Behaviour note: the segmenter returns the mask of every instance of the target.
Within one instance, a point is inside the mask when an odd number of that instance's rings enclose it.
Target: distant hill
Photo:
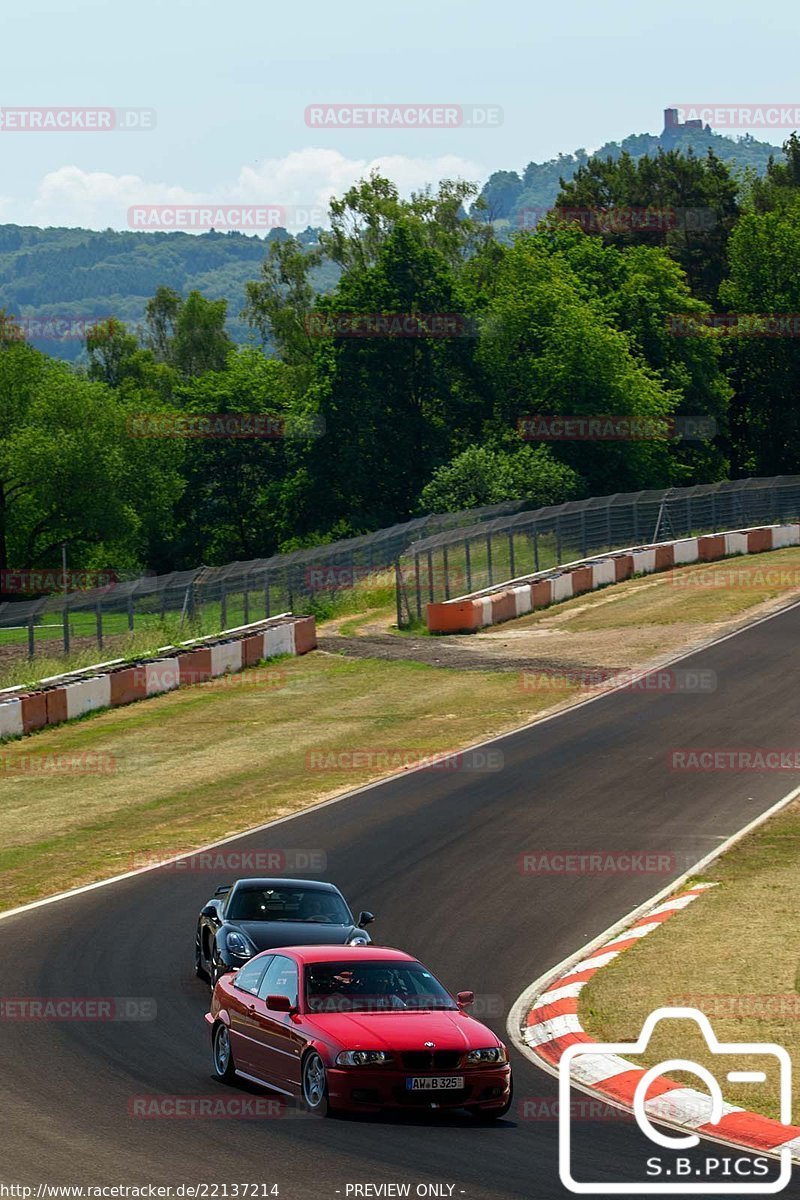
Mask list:
[[[236,341],[245,342],[252,336],[240,316],[244,303],[246,282],[257,277],[271,239],[288,236],[284,230],[274,230],[265,238],[240,233],[124,232],[0,225],[0,309],[16,317],[51,322],[56,318],[79,322],[113,315],[135,326],[142,320],[146,302],[161,284],[171,287],[183,296],[196,289],[211,299],[225,298],[228,302],[228,331]],[[496,171],[482,188],[491,219],[500,233],[513,231],[531,211],[550,209],[558,193],[560,178],[569,179],[591,157],[585,149],[541,163],[530,162],[521,174],[514,171]],[[616,158],[626,150],[636,159],[661,147],[689,149],[703,155],[709,146],[741,175],[748,169],[763,175],[771,155],[779,155],[781,149],[748,136],[736,140],[702,129],[674,125],[658,135],[638,134],[602,146],[594,155]],[[33,344],[56,356],[74,360],[84,353],[83,340],[74,334],[54,342],[50,328],[45,338],[30,337]],[[338,271],[328,265],[315,274],[314,283],[322,293],[335,286]],[[317,238],[314,230],[298,235],[298,241],[311,245]]]
[[[31,343],[53,355],[68,359],[79,358],[85,347],[75,332],[80,322],[113,315],[135,326],[143,319],[145,304],[160,285],[168,285],[184,296],[196,289],[210,299],[228,299],[228,332],[237,341],[246,342],[252,334],[241,318],[247,281],[257,278],[271,239],[289,236],[282,230],[274,230],[265,238],[235,232],[194,235],[189,233],[97,232],[76,228],[40,228],[0,224],[0,309],[16,317],[48,324],[47,337],[30,337]],[[315,282],[322,292],[335,285],[337,270],[326,268],[316,273]],[[55,319],[70,320],[72,333],[59,341],[52,340]],[[312,230],[297,239],[309,243],[317,239]]]
[[[591,157],[617,159],[626,151],[634,160],[656,152],[658,148],[692,150],[702,157],[710,148],[742,178],[748,169],[762,176],[765,172],[770,156],[780,157],[781,149],[747,135],[738,140],[714,133],[708,128],[690,128],[684,125],[666,126],[660,135],[646,133],[630,135],[621,142],[608,142],[590,154],[584,149],[578,149],[572,154],[559,154],[557,158],[542,163],[530,162],[521,174],[507,170],[495,172],[487,181],[480,194],[488,205],[488,218],[501,227],[505,226],[510,230],[530,223],[529,214],[552,207],[560,189],[560,179],[571,180],[580,166],[586,164]]]

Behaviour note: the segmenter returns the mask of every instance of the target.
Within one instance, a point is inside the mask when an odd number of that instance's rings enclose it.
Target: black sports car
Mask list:
[[[223,972],[237,969],[260,951],[286,946],[315,945],[369,945],[371,940],[364,927],[374,919],[373,913],[361,911],[357,923],[341,893],[332,883],[291,879],[250,878],[217,888],[213,898],[202,909],[198,920],[195,953],[195,969],[198,976],[208,978],[213,985]]]

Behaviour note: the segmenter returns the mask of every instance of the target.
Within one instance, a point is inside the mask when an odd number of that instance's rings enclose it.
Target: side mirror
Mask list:
[[[284,1013],[288,1014],[296,1011],[296,1007],[292,1002],[289,997],[281,995],[268,995],[266,999],[266,1006],[269,1011]]]
[[[212,904],[207,904],[202,910],[200,915],[206,918],[218,919],[219,915],[216,905]]]
[[[375,920],[374,914],[368,911],[361,911],[358,920],[358,927],[362,928]]]
[[[473,991],[461,991],[457,993],[456,999],[459,1008],[463,1009],[475,1002],[475,996]]]

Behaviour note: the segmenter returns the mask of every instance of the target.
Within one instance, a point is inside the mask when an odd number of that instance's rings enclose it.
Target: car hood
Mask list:
[[[255,921],[256,922],[228,922],[228,928],[241,931],[260,951],[282,947],[313,945],[344,945],[354,935],[355,927],[351,925],[333,925],[328,923]]]
[[[460,1010],[410,1012],[393,1010],[366,1014],[350,1013],[318,1013],[307,1015],[306,1020],[327,1040],[337,1044],[344,1049],[383,1049],[401,1052],[426,1050],[425,1041],[434,1041],[436,1050],[449,1050],[463,1052],[473,1049],[492,1047],[498,1044],[498,1038],[479,1022]]]

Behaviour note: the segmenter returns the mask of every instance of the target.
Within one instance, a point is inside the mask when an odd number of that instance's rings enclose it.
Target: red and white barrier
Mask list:
[[[428,604],[426,610],[428,629],[435,633],[465,633],[513,619],[526,613],[629,578],[633,575],[653,573],[696,562],[711,562],[730,555],[749,554],[800,545],[800,523],[794,523],[685,538],[614,552],[609,555],[567,564],[561,568],[539,572],[498,586],[445,602]]]
[[[285,615],[225,632],[217,637],[187,642],[178,647],[164,647],[154,659],[131,664],[118,660],[74,673],[41,681],[39,687],[28,689],[14,688],[0,691],[0,740],[25,734],[83,716],[103,708],[120,706],[254,666],[262,660],[280,655],[302,655],[316,648],[316,628],[314,618]]]

